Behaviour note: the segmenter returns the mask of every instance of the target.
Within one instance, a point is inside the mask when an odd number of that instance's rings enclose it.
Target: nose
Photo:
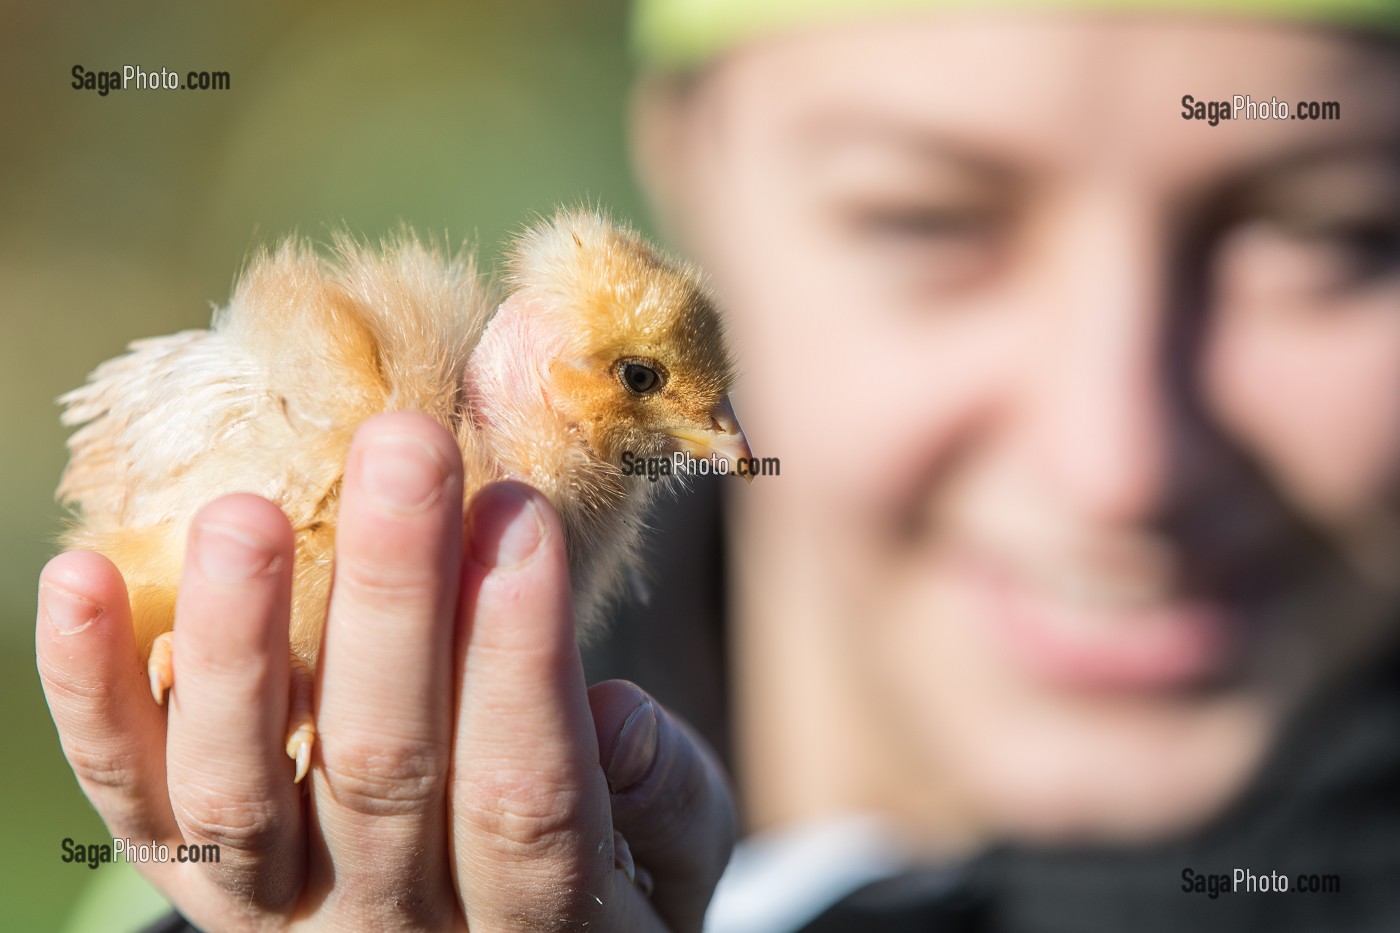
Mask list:
[[[1048,334],[1038,350],[1028,393],[1035,464],[1055,495],[1083,519],[1110,525],[1137,524],[1154,518],[1164,507],[1169,491],[1173,438],[1180,416],[1167,370],[1170,298],[1169,246],[1150,219],[1121,198],[1103,200],[1077,218],[1059,242],[1053,291],[1043,297],[1053,304],[1045,318]]]

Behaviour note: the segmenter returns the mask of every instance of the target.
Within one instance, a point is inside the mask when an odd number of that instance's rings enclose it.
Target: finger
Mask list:
[[[736,809],[729,783],[713,752],[681,722],[670,715],[635,685],[621,680],[594,685],[589,694],[604,769],[611,790],[614,826],[628,844],[637,867],[649,872],[654,888],[651,900],[668,927],[677,933],[700,930],[708,903],[727,863],[737,835]]]
[[[114,837],[146,841],[178,839],[178,832],[167,798],[165,763],[165,711],[153,702],[138,659],[126,589],[118,569],[106,558],[94,552],[72,551],[53,558],[41,573],[36,638],[37,668],[65,755],[81,786]]]
[[[452,619],[456,608],[462,530],[462,464],[455,442],[442,426],[418,414],[396,413],[372,419],[358,431],[348,457],[337,532],[335,577],[318,674],[317,715],[319,769],[314,767],[316,811],[337,884],[363,900],[370,917],[397,910],[405,921],[435,926],[444,918],[417,915],[429,905],[451,904],[452,889],[446,866],[446,778],[449,765]]]
[[[488,485],[474,498],[468,518],[468,554],[463,563],[463,591],[459,622],[459,704],[452,785],[454,865],[470,928],[480,933],[583,916],[611,898],[612,833],[573,626],[566,557],[559,520],[539,493],[517,483]]]
[[[243,906],[285,908],[293,902],[302,885],[303,846],[300,790],[292,782],[291,764],[281,749],[287,721],[289,664],[288,630],[293,552],[292,530],[281,512],[272,502],[242,493],[217,500],[198,512],[192,525],[176,611],[174,658],[175,678],[170,700],[168,760],[172,806],[186,842],[219,845],[219,861],[191,867]]]

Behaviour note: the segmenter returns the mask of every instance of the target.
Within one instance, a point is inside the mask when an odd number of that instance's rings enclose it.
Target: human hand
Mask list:
[[[361,428],[348,459],[337,537],[336,574],[316,682],[317,754],[304,797],[282,748],[288,705],[292,530],[276,506],[252,495],[227,496],[205,507],[194,521],[177,608],[174,647],[175,685],[167,708],[153,704],[137,656],[123,580],[109,560],[89,551],[55,557],[42,573],[36,638],[39,671],[66,757],[115,839],[220,845],[218,862],[146,864],[137,866],[196,926],[211,931],[238,929],[503,929],[577,927],[600,931],[696,931],[735,839],[733,801],[720,768],[704,745],[635,686],[613,681],[586,690],[574,636],[563,532],[556,515],[539,492],[514,484],[494,484],[475,497],[463,537],[461,458],[448,432],[422,416],[392,413]]]

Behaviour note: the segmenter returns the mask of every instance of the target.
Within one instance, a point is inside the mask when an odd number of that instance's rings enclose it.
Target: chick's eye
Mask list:
[[[619,375],[625,387],[630,391],[639,395],[651,394],[660,389],[663,383],[663,379],[656,369],[643,363],[632,361],[623,361],[619,367]]]

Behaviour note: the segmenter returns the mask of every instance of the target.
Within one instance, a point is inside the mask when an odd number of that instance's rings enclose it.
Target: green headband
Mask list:
[[[987,7],[972,0],[636,0],[633,23],[633,47],[645,65],[675,70],[693,67],[747,40],[787,28],[878,12]],[[1025,10],[1052,10],[1073,9],[1107,12],[1183,12],[1302,21],[1375,31],[1400,32],[1400,0],[1149,0],[1000,0],[994,5]]]

